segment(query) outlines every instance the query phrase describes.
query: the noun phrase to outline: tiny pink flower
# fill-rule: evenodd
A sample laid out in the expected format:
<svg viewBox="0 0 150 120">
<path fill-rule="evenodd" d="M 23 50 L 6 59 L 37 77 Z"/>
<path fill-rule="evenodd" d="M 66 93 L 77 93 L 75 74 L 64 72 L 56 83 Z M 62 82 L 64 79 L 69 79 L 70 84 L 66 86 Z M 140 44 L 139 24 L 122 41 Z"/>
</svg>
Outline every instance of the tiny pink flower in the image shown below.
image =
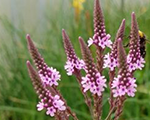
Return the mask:
<svg viewBox="0 0 150 120">
<path fill-rule="evenodd" d="M 48 107 L 47 110 L 46 114 L 51 116 L 52 117 L 55 115 L 56 111 L 56 109 L 52 106 L 53 107 Z"/>
<path fill-rule="evenodd" d="M 66 109 L 65 105 L 64 107 L 64 103 L 61 99 L 60 101 L 60 97 L 57 95 L 54 96 L 54 100 L 53 104 L 55 107 L 56 108 L 57 108 L 62 111 Z"/>
<path fill-rule="evenodd" d="M 89 80 L 88 75 L 84 76 L 86 77 L 82 77 L 82 82 L 81 83 L 84 89 L 84 93 L 85 92 L 90 89 L 90 78 Z"/>
<path fill-rule="evenodd" d="M 94 42 L 92 38 L 89 38 L 88 43 L 88 47 L 90 47 L 93 43 Z"/>
<path fill-rule="evenodd" d="M 43 102 L 39 102 L 37 105 L 37 110 L 40 111 L 44 109 L 44 103 Z"/>
</svg>

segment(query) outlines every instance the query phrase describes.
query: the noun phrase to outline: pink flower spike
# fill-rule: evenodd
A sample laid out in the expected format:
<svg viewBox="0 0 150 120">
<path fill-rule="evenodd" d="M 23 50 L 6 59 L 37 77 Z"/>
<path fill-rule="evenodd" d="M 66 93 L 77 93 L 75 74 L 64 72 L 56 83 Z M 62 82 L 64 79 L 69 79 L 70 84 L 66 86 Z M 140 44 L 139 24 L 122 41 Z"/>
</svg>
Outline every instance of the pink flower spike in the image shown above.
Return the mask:
<svg viewBox="0 0 150 120">
<path fill-rule="evenodd" d="M 84 69 L 85 65 L 84 61 L 79 59 L 75 53 L 74 49 L 72 45 L 68 35 L 67 34 L 63 28 L 62 33 L 64 46 L 66 55 L 67 55 L 67 61 L 65 66 L 65 70 L 66 70 L 68 75 L 72 75 L 73 74 L 77 71 L 82 70 L 80 69 Z"/>
<path fill-rule="evenodd" d="M 127 62 L 126 54 L 122 44 L 122 41 L 119 37 L 118 42 L 118 64 L 119 62 L 118 67 L 119 67 L 118 76 L 115 78 L 114 79 L 112 83 L 112 88 L 113 96 L 116 97 L 123 96 L 127 94 L 129 96 L 133 97 L 135 95 L 136 89 L 137 86 L 135 82 L 136 82 L 135 78 L 133 78 L 129 70 L 129 68 Z"/>
<path fill-rule="evenodd" d="M 46 112 L 47 115 L 53 116 L 51 117 L 55 116 L 55 113 L 59 111 L 64 112 L 66 109 L 65 103 L 64 102 L 58 94 L 57 96 L 57 92 L 53 92 L 52 89 L 53 89 L 51 86 L 51 89 L 47 89 L 42 83 L 42 81 L 38 74 L 37 73 L 31 65 L 29 61 L 27 61 L 27 65 L 29 74 L 32 81 L 32 83 L 37 94 L 38 94 L 40 101 L 37 105 L 37 110 L 40 111 L 44 109 L 48 110 Z"/>
<path fill-rule="evenodd" d="M 47 67 L 49 66 L 44 62 L 44 60 L 38 51 L 38 50 L 35 46 L 31 39 L 29 34 L 27 34 L 26 39 L 27 37 L 28 42 L 27 40 L 28 44 L 28 48 L 31 55 L 38 70 L 39 75 L 41 78 L 41 79 L 45 85 L 49 85 L 51 86 L 55 85 L 53 86 L 58 86 L 58 81 L 59 81 L 61 76 L 60 76 L 59 72 L 55 69 L 51 67 Z"/>
<path fill-rule="evenodd" d="M 90 51 L 88 47 L 84 41 L 81 37 L 79 37 L 79 41 L 81 49 L 83 59 L 84 59 L 86 71 L 86 76 L 84 77 L 82 77 L 82 79 L 81 83 L 84 89 L 84 92 L 87 92 L 88 90 L 93 94 L 98 94 L 96 95 L 101 96 L 103 91 L 104 91 L 104 89 L 106 86 L 106 80 L 104 76 L 101 76 L 97 69 L 95 65 Z"/>
<path fill-rule="evenodd" d="M 90 38 L 88 41 L 88 46 L 92 46 L 90 45 L 95 44 L 97 46 L 102 47 L 100 48 L 105 49 L 107 47 L 111 48 L 112 47 L 112 43 L 110 39 L 112 37 L 108 34 L 106 34 L 104 19 L 102 10 L 100 5 L 99 0 L 95 0 L 94 5 L 95 3 L 94 8 L 94 35 L 92 39 Z"/>
<path fill-rule="evenodd" d="M 130 50 L 127 58 L 128 65 L 129 63 L 129 69 L 131 73 L 132 71 L 132 73 L 137 69 L 143 70 L 142 69 L 144 66 L 145 61 L 143 57 L 141 56 L 140 49 L 140 40 L 138 30 L 139 32 L 138 26 L 138 22 L 137 24 L 135 13 L 133 12 L 131 16 L 132 20 L 131 21 L 131 25 L 130 40 L 129 46 Z"/>
</svg>

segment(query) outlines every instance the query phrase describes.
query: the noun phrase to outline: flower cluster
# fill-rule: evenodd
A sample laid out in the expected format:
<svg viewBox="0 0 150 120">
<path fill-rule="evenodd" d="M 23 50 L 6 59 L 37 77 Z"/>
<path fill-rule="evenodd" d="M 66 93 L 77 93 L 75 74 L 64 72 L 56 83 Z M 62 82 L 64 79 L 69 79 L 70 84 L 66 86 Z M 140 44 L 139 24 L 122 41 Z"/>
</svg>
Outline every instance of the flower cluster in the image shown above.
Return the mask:
<svg viewBox="0 0 150 120">
<path fill-rule="evenodd" d="M 106 87 L 106 81 L 105 77 L 100 75 L 100 73 L 96 72 L 98 73 L 93 72 L 91 77 L 91 73 L 90 75 L 89 70 L 84 78 L 83 76 L 82 78 L 82 82 L 81 83 L 84 89 L 84 92 L 86 92 L 87 90 L 91 90 L 89 91 L 93 94 L 98 94 L 96 95 L 101 96 L 103 91 L 104 91 L 104 87 Z"/>
<path fill-rule="evenodd" d="M 101 96 L 103 91 L 104 91 L 104 87 L 106 87 L 106 81 L 105 77 L 100 75 L 100 74 L 97 70 L 93 60 L 92 57 L 92 56 L 88 47 L 85 43 L 81 37 L 80 36 L 79 40 L 82 53 L 83 58 L 85 62 L 86 76 L 84 77 L 82 77 L 82 81 L 81 83 L 84 89 L 84 93 L 85 92 L 88 90 L 91 90 L 89 91 L 93 94 L 98 94 L 96 95 Z"/>
<path fill-rule="evenodd" d="M 60 80 L 60 76 L 59 72 L 55 69 L 51 67 L 45 67 L 45 70 L 42 69 L 38 71 L 39 75 L 41 78 L 44 84 L 47 85 L 54 86 L 52 85 L 58 86 L 58 80 Z"/>
<path fill-rule="evenodd" d="M 112 48 L 110 47 L 112 47 L 112 43 L 110 39 L 111 37 L 109 34 L 105 35 L 107 34 L 103 33 L 103 37 L 101 37 L 97 34 L 99 33 L 95 33 L 92 39 L 91 37 L 88 41 L 88 46 L 92 46 L 90 45 L 94 44 L 98 46 L 99 46 L 104 49 L 106 47 Z"/>
<path fill-rule="evenodd" d="M 67 56 L 67 61 L 65 67 L 66 70 L 68 75 L 72 75 L 73 74 L 77 71 L 85 68 L 85 64 L 84 61 L 79 59 L 75 53 L 74 49 L 67 34 L 63 28 L 62 32 L 63 40 L 64 44 L 65 52 Z"/>
<path fill-rule="evenodd" d="M 56 95 L 55 94 L 54 98 L 48 90 L 45 94 L 47 96 L 43 98 L 41 98 L 41 100 L 37 105 L 37 110 L 40 111 L 44 109 L 46 109 L 47 113 L 46 111 L 46 114 L 52 116 L 53 117 L 58 110 L 62 111 L 66 110 L 66 106 L 64 106 L 64 102 L 60 99 L 60 96 Z M 44 93 L 41 93 L 43 94 L 39 97 L 43 96 Z"/>
<path fill-rule="evenodd" d="M 135 71 L 137 69 L 143 70 L 142 69 L 144 66 L 145 61 L 144 58 L 142 58 L 140 54 L 138 53 L 140 52 L 136 52 L 135 54 L 132 53 L 132 51 L 129 52 L 131 52 L 129 56 L 128 54 L 127 61 L 128 59 L 129 68 L 130 72 Z M 134 55 L 137 55 L 137 60 L 135 60 L 135 56 Z"/>
<path fill-rule="evenodd" d="M 77 58 L 72 58 L 70 59 L 69 57 L 66 63 L 65 68 L 67 72 L 68 75 L 72 75 L 74 73 L 75 69 L 79 70 L 84 69 L 85 65 L 84 61 Z"/>
<path fill-rule="evenodd" d="M 128 63 L 130 72 L 137 70 L 135 69 L 139 69 L 141 70 L 144 66 L 145 61 L 143 57 L 141 56 L 140 49 L 140 40 L 138 30 L 139 32 L 137 22 L 136 20 L 135 13 L 132 13 L 132 19 L 131 23 L 132 22 L 131 26 L 130 41 L 129 45 L 130 49 L 129 54 L 127 58 Z"/>
<path fill-rule="evenodd" d="M 103 68 L 107 68 L 106 67 L 110 68 L 111 72 L 112 71 L 117 67 L 118 63 L 117 59 L 114 58 L 118 56 L 117 55 L 116 53 L 114 57 L 112 54 L 113 54 L 113 50 L 111 54 L 107 53 L 104 57 L 104 64 Z"/>
<path fill-rule="evenodd" d="M 116 97 L 120 96 L 120 97 L 125 95 L 126 94 L 129 96 L 134 97 L 136 90 L 137 85 L 135 84 L 136 80 L 135 78 L 130 77 L 130 74 L 126 74 L 128 75 L 124 76 L 125 73 L 120 74 L 122 75 L 118 75 L 118 77 L 114 79 L 113 84 L 112 82 L 112 87 L 114 95 L 114 97 Z M 129 72 L 128 70 L 127 72 Z"/>
</svg>

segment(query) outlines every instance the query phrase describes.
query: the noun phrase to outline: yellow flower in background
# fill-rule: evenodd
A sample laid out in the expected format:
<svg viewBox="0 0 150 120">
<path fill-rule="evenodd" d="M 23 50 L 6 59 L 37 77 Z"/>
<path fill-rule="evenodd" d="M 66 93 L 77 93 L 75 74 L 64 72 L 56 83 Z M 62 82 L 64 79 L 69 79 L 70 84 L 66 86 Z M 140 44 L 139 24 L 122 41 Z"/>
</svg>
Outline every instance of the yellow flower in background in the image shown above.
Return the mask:
<svg viewBox="0 0 150 120">
<path fill-rule="evenodd" d="M 73 0 L 73 6 L 75 10 L 75 14 L 76 18 L 79 18 L 79 16 L 81 12 L 84 8 L 83 7 L 83 3 L 86 1 L 84 0 Z"/>
</svg>

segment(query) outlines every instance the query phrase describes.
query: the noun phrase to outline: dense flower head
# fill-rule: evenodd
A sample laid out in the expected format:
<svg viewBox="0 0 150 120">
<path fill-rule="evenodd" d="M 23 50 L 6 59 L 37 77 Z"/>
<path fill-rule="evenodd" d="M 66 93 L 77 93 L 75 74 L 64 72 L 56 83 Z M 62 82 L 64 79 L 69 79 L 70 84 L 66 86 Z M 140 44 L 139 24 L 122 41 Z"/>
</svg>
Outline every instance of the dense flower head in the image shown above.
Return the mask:
<svg viewBox="0 0 150 120">
<path fill-rule="evenodd" d="M 110 68 L 110 71 L 112 71 L 117 67 L 118 63 L 117 59 L 115 59 L 115 58 L 117 54 L 116 53 L 114 57 L 112 54 L 114 53 L 109 54 L 109 53 L 105 55 L 104 58 L 104 64 L 103 68 L 107 68 L 106 67 Z"/>
<path fill-rule="evenodd" d="M 129 54 L 127 58 L 128 64 L 129 64 L 129 68 L 130 72 L 135 71 L 133 70 L 139 69 L 141 70 L 144 66 L 145 61 L 143 57 L 141 56 L 140 49 L 140 40 L 138 30 L 139 32 L 138 27 L 138 25 L 136 20 L 135 13 L 132 13 L 131 29 L 130 36 L 130 41 L 129 45 L 130 49 Z"/>
<path fill-rule="evenodd" d="M 125 27 L 125 19 L 123 19 L 118 31 L 116 35 L 116 37 L 111 50 L 111 53 L 106 54 L 104 57 L 104 64 L 103 68 L 107 68 L 106 67 L 110 68 L 110 71 L 112 71 L 118 66 L 117 55 L 117 50 L 118 42 L 117 42 L 119 38 L 123 39 Z"/>
<path fill-rule="evenodd" d="M 66 70 L 68 75 L 70 75 L 74 74 L 75 71 L 77 70 L 77 71 L 85 68 L 85 64 L 84 61 L 79 59 L 76 54 L 69 38 L 66 32 L 64 31 L 66 30 L 62 30 L 63 41 L 64 43 L 65 52 L 67 56 L 67 61 L 65 67 Z"/>
<path fill-rule="evenodd" d="M 32 82 L 33 85 L 35 90 L 39 97 L 40 101 L 37 105 L 37 110 L 40 111 L 44 109 L 46 109 L 46 114 L 52 116 L 54 116 L 56 112 L 61 111 L 65 111 L 66 109 L 65 102 L 64 104 L 63 100 L 61 100 L 59 95 L 55 94 L 57 93 L 49 90 L 44 86 L 42 81 L 38 74 L 36 72 L 31 65 L 29 61 L 27 61 L 27 65 L 28 69 Z M 51 89 L 53 89 L 52 87 Z"/>
<path fill-rule="evenodd" d="M 75 71 L 75 69 L 79 70 L 84 69 L 85 65 L 84 61 L 77 58 L 76 60 L 71 59 L 73 60 L 67 60 L 65 67 L 66 70 L 68 75 L 72 75 Z"/>
<path fill-rule="evenodd" d="M 112 89 L 113 95 L 114 97 L 123 96 L 126 94 L 129 96 L 133 97 L 135 94 L 137 85 L 135 83 L 136 79 L 135 81 L 135 78 L 133 78 L 129 70 L 128 63 L 127 65 L 127 60 L 124 48 L 123 49 L 122 40 L 120 39 L 118 39 L 118 68 L 119 66 L 118 76 L 115 78 L 114 79 L 112 83 L 112 87 L 113 91 Z"/>
<path fill-rule="evenodd" d="M 97 32 L 96 35 L 95 33 L 92 39 L 91 37 L 88 41 L 88 46 L 92 46 L 90 45 L 94 44 L 101 47 L 103 49 L 106 47 L 112 48 L 112 43 L 110 39 L 112 37 L 108 34 L 106 35 L 102 35 L 105 36 L 101 38 L 100 35 L 99 37 Z"/>
<path fill-rule="evenodd" d="M 55 69 L 51 67 L 47 67 L 49 66 L 44 62 L 44 60 L 40 54 L 32 41 L 30 37 L 30 35 L 27 35 L 26 37 L 28 41 L 28 48 L 33 59 L 36 66 L 38 70 L 39 75 L 41 78 L 44 84 L 47 85 L 54 86 L 52 85 L 57 86 L 58 84 L 59 79 L 60 81 L 60 76 L 59 72 Z"/>
<path fill-rule="evenodd" d="M 38 72 L 40 77 L 41 77 L 42 80 L 45 85 L 50 85 L 50 86 L 54 85 L 57 86 L 58 84 L 58 80 L 60 80 L 60 76 L 59 72 L 55 69 L 51 67 L 46 67 L 48 68 L 44 68 L 46 69 L 44 73 L 44 70 L 42 69 L 38 71 L 40 72 Z"/>
<path fill-rule="evenodd" d="M 82 82 L 81 83 L 84 89 L 84 93 L 85 92 L 88 90 L 90 90 L 91 93 L 96 94 L 99 96 L 101 96 L 103 91 L 104 91 L 104 87 L 106 87 L 106 82 L 105 84 L 106 80 L 105 77 L 100 75 L 100 73 L 98 72 L 95 73 L 94 71 L 93 74 L 94 75 L 88 74 L 89 70 L 84 78 L 83 76 L 82 78 Z"/>
<path fill-rule="evenodd" d="M 84 93 L 85 92 L 88 90 L 91 90 L 89 91 L 93 94 L 98 94 L 96 95 L 101 96 L 103 91 L 104 91 L 104 87 L 106 87 L 106 80 L 104 76 L 101 76 L 97 69 L 95 65 L 90 51 L 88 47 L 85 43 L 81 37 L 79 37 L 79 40 L 82 53 L 83 58 L 85 63 L 85 67 L 86 75 L 85 77 L 82 77 L 82 81 L 81 83 L 84 89 Z"/>
<path fill-rule="evenodd" d="M 57 111 L 62 111 L 66 110 L 66 108 L 63 101 L 60 99 L 60 96 L 56 95 L 54 97 L 47 91 L 43 99 L 42 97 L 41 100 L 37 105 L 37 110 L 40 111 L 44 109 L 46 109 L 46 114 L 52 116 L 53 117 Z"/>
<path fill-rule="evenodd" d="M 94 13 L 94 35 L 92 39 L 91 37 L 88 41 L 88 46 L 92 46 L 90 45 L 95 44 L 96 46 L 100 46 L 103 50 L 105 47 L 110 47 L 110 48 L 112 47 L 112 43 L 110 39 L 112 37 L 108 34 L 106 34 L 104 19 L 101 7 L 100 6 L 99 0 L 95 0 Z"/>
<path fill-rule="evenodd" d="M 136 79 L 131 77 L 130 78 L 130 74 L 126 76 L 123 75 L 127 73 L 122 73 L 122 75 L 118 75 L 118 77 L 113 79 L 115 80 L 113 81 L 112 86 L 113 91 L 112 92 L 114 93 L 114 97 L 116 97 L 120 96 L 120 97 L 125 95 L 126 94 L 129 96 L 134 97 L 135 96 L 136 88 L 137 86 L 135 82 L 136 82 Z M 129 72 L 128 70 L 127 72 Z"/>
</svg>

